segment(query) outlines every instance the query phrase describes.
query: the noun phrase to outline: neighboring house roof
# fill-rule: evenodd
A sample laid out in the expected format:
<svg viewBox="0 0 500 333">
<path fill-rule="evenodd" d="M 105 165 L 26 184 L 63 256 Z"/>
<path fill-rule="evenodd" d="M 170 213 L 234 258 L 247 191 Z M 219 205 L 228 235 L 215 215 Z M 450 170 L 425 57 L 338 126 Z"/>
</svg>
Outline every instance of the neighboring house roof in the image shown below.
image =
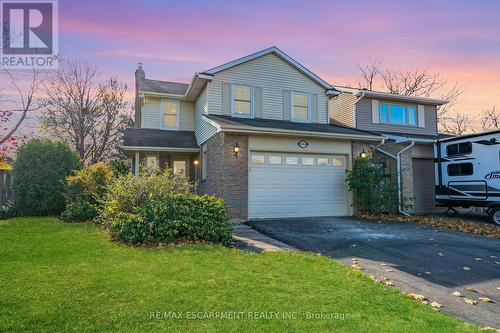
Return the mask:
<svg viewBox="0 0 500 333">
<path fill-rule="evenodd" d="M 227 116 L 213 115 L 204 115 L 204 117 L 213 122 L 221 129 L 229 131 L 233 130 L 240 132 L 250 132 L 264 134 L 271 134 L 281 132 L 286 135 L 294 132 L 326 134 L 328 136 L 334 136 L 348 138 L 356 138 L 372 140 L 382 140 L 381 136 L 375 133 L 343 126 L 329 124 L 309 123 L 302 123 L 280 120 L 264 119 L 240 118 Z"/>
<path fill-rule="evenodd" d="M 138 85 L 139 91 L 146 92 L 153 92 L 158 93 L 179 95 L 183 95 L 188 91 L 189 84 L 173 82 L 154 80 L 138 78 Z"/>
<path fill-rule="evenodd" d="M 275 46 L 273 46 L 268 48 L 243 57 L 229 62 L 219 66 L 210 69 L 203 72 L 205 74 L 213 75 L 219 72 L 252 60 L 265 55 L 272 53 L 279 57 L 296 69 L 327 90 L 331 90 L 333 94 L 336 90 L 333 86 L 328 83 L 315 74 Z"/>
<path fill-rule="evenodd" d="M 147 150 L 147 148 L 160 148 L 158 150 L 197 151 L 198 147 L 195 136 L 194 131 L 172 131 L 156 129 L 140 128 L 127 128 L 124 134 L 124 139 L 122 148 L 125 150 Z"/>
<path fill-rule="evenodd" d="M 364 89 L 360 89 L 348 87 L 344 87 L 336 85 L 333 86 L 337 89 L 342 92 L 346 92 L 351 93 L 359 97 L 362 96 L 375 98 L 396 100 L 403 101 L 419 103 L 424 104 L 439 105 L 443 105 L 449 102 L 446 100 L 430 98 L 425 97 L 409 96 L 392 93 L 376 91 Z"/>
</svg>

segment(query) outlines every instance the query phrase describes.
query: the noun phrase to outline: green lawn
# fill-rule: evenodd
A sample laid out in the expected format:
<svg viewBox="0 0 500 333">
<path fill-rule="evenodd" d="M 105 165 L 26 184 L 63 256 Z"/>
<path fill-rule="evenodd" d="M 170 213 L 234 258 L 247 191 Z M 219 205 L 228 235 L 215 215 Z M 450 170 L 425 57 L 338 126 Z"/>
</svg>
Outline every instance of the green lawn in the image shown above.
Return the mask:
<svg viewBox="0 0 500 333">
<path fill-rule="evenodd" d="M 219 246 L 203 245 L 176 246 L 159 249 L 134 248 L 111 242 L 105 234 L 96 230 L 91 224 L 65 224 L 53 218 L 19 218 L 0 222 L 0 332 L 134 332 L 197 331 L 229 332 L 238 331 L 283 331 L 414 332 L 476 332 L 477 328 L 407 299 L 394 289 L 377 284 L 359 273 L 325 257 L 308 254 L 277 253 L 253 254 Z M 189 319 L 185 317 L 197 315 L 204 316 L 214 312 L 222 312 L 228 315 L 243 312 L 240 319 Z M 306 319 L 307 312 L 349 314 L 349 319 Z M 277 313 L 278 318 L 249 318 L 249 312 Z M 168 313 L 175 312 L 183 318 L 168 318 L 162 313 L 159 319 L 150 318 L 152 312 Z M 295 319 L 283 318 L 285 314 Z"/>
</svg>

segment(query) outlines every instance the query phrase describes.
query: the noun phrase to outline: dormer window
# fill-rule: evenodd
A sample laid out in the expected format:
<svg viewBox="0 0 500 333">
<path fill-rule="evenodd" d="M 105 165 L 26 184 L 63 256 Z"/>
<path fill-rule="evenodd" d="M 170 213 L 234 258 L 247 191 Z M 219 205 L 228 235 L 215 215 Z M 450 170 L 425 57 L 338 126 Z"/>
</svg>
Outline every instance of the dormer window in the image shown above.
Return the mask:
<svg viewBox="0 0 500 333">
<path fill-rule="evenodd" d="M 253 116 L 253 89 L 251 86 L 237 85 L 232 85 L 232 116 L 252 118 Z"/>
<path fill-rule="evenodd" d="M 172 130 L 178 129 L 179 125 L 179 119 L 180 103 L 178 100 L 162 99 L 162 129 L 174 129 Z"/>
<path fill-rule="evenodd" d="M 291 112 L 291 120 L 295 122 L 310 122 L 310 101 L 309 94 L 304 93 L 292 92 L 291 97 L 291 106 L 292 104 Z"/>
</svg>

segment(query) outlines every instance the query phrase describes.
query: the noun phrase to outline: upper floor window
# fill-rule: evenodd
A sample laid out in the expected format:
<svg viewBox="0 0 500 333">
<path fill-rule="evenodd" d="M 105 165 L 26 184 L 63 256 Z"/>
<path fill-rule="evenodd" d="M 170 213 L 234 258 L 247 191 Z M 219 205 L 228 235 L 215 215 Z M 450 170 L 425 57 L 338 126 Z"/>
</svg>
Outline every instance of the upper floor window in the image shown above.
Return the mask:
<svg viewBox="0 0 500 333">
<path fill-rule="evenodd" d="M 250 86 L 237 85 L 233 85 L 233 89 L 232 94 L 233 98 L 232 103 L 232 115 L 242 117 L 252 117 L 253 115 L 252 87 Z"/>
<path fill-rule="evenodd" d="M 472 143 L 470 142 L 461 142 L 463 143 L 451 144 L 446 147 L 447 155 L 447 156 L 471 154 L 472 152 Z"/>
<path fill-rule="evenodd" d="M 415 126 L 417 125 L 417 110 L 416 106 L 403 105 L 397 104 L 384 103 L 380 103 L 380 113 L 379 111 L 380 119 L 380 123 L 400 125 Z"/>
<path fill-rule="evenodd" d="M 175 100 L 162 99 L 162 128 L 167 129 L 177 129 L 179 126 L 179 116 L 180 102 Z"/>
<path fill-rule="evenodd" d="M 310 101 L 309 94 L 292 92 L 291 98 L 291 120 L 297 122 L 310 122 Z"/>
</svg>

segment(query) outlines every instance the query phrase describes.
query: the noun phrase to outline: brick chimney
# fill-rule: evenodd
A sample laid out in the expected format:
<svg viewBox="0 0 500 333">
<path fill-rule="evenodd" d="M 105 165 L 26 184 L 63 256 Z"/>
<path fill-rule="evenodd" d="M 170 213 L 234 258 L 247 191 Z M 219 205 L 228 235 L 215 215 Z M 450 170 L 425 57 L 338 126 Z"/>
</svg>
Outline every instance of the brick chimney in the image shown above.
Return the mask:
<svg viewBox="0 0 500 333">
<path fill-rule="evenodd" d="M 141 127 L 142 98 L 139 95 L 139 90 L 140 86 L 139 83 L 141 79 L 145 79 L 145 73 L 143 69 L 143 65 L 141 61 L 138 65 L 138 67 L 135 72 L 135 108 L 134 127 L 139 128 Z"/>
</svg>

